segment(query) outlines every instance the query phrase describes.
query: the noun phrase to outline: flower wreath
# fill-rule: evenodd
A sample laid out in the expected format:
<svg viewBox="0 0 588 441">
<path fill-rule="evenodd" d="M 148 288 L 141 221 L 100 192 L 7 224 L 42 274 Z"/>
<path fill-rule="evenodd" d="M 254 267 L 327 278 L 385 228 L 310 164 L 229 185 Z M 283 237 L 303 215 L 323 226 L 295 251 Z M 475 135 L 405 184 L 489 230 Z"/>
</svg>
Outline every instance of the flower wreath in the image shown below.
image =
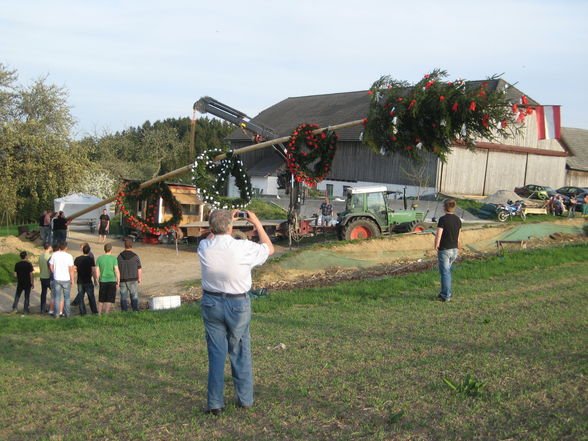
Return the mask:
<svg viewBox="0 0 588 441">
<path fill-rule="evenodd" d="M 397 152 L 416 159 L 421 158 L 422 152 L 430 152 L 445 161 L 454 141 L 458 140 L 469 148 L 475 147 L 475 138 L 483 138 L 491 140 L 512 136 L 520 131 L 520 124 L 526 115 L 532 112 L 530 108 L 522 110 L 507 101 L 505 88 L 501 90 L 488 90 L 488 81 L 496 80 L 497 76 L 491 77 L 486 81 L 467 83 L 461 79 L 446 82 L 441 80 L 448 75 L 445 71 L 435 70 L 412 86 L 406 82 L 397 81 L 385 76 L 374 82 L 368 93 L 371 97 L 368 116 L 364 121 L 364 143 L 383 154 Z"/>
<path fill-rule="evenodd" d="M 312 187 L 316 186 L 320 182 L 325 179 L 329 172 L 337 149 L 336 145 L 338 138 L 335 132 L 326 130 L 318 134 L 311 133 L 319 127 L 317 124 L 300 124 L 293 132 L 288 143 L 286 163 L 288 168 L 298 182 L 303 182 Z"/>
<path fill-rule="evenodd" d="M 213 158 L 224 153 L 219 150 L 209 150 L 198 155 L 191 168 L 192 178 L 192 182 L 196 187 L 199 195 L 203 202 L 216 208 L 223 209 L 243 208 L 251 202 L 252 192 L 252 187 L 251 182 L 244 165 L 242 161 L 231 152 L 226 152 L 226 158 L 220 161 L 213 161 Z M 221 195 L 224 191 L 230 174 L 235 178 L 235 182 L 240 194 L 240 198 L 228 198 Z"/>
<path fill-rule="evenodd" d="M 139 190 L 140 182 L 127 182 L 117 191 L 116 202 L 118 208 L 127 219 L 132 227 L 145 233 L 149 233 L 155 235 L 166 234 L 181 221 L 183 213 L 181 206 L 166 183 L 160 182 L 143 189 Z M 161 196 L 164 206 L 172 212 L 172 217 L 168 220 L 162 223 L 156 222 L 156 216 L 158 205 L 158 200 Z M 142 218 L 132 213 L 128 206 L 133 202 L 139 200 L 145 200 L 145 218 Z"/>
</svg>

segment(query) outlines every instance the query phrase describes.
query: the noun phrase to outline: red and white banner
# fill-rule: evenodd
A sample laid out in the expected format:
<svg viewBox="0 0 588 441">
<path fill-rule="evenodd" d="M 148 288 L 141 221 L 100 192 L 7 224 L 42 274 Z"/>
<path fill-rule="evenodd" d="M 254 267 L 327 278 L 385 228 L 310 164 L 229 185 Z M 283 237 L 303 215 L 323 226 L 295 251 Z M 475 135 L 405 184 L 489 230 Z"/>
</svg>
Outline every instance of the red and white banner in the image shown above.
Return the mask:
<svg viewBox="0 0 588 441">
<path fill-rule="evenodd" d="M 538 135 L 538 139 L 560 139 L 561 124 L 560 111 L 560 106 L 536 106 L 535 108 L 537 117 Z"/>
</svg>

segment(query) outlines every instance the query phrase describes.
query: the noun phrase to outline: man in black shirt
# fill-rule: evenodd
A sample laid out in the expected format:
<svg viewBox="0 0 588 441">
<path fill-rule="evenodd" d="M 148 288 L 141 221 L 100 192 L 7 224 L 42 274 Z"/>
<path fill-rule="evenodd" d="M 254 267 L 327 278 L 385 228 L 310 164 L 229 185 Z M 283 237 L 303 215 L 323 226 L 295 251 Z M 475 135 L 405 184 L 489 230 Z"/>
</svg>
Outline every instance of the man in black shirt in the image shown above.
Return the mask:
<svg viewBox="0 0 588 441">
<path fill-rule="evenodd" d="M 94 315 L 98 313 L 94 291 L 94 285 L 97 284 L 97 280 L 95 276 L 95 264 L 94 257 L 89 255 L 90 253 L 90 246 L 86 243 L 82 249 L 83 255 L 77 257 L 74 261 L 74 266 L 77 273 L 77 279 L 78 293 L 74 303 L 79 305 L 80 315 L 86 315 L 86 309 L 84 299 L 85 294 L 87 294 L 91 311 Z"/>
<path fill-rule="evenodd" d="M 128 311 L 128 299 L 130 294 L 131 304 L 133 311 L 138 311 L 138 286 L 141 282 L 142 276 L 142 269 L 141 262 L 138 255 L 132 251 L 132 241 L 129 239 L 124 239 L 124 245 L 125 249 L 117 257 L 120 274 L 120 293 L 121 311 Z"/>
<path fill-rule="evenodd" d="M 17 284 L 14 302 L 12 308 L 13 313 L 17 313 L 17 308 L 21 294 L 24 292 L 24 312 L 29 314 L 30 293 L 32 288 L 34 287 L 33 268 L 32 264 L 28 260 L 28 255 L 26 251 L 21 251 L 20 256 L 21 260 L 15 264 L 14 271 L 14 275 L 17 279 Z"/>
<path fill-rule="evenodd" d="M 107 235 L 109 231 L 110 219 L 110 218 L 107 213 L 107 209 L 103 209 L 103 213 L 99 218 L 99 238 L 100 242 L 104 243 Z"/>
<path fill-rule="evenodd" d="M 435 248 L 438 253 L 438 262 L 441 280 L 441 290 L 436 300 L 447 302 L 451 300 L 452 293 L 451 288 L 451 268 L 458 255 L 458 250 L 461 228 L 462 224 L 460 218 L 454 214 L 456 208 L 456 204 L 455 200 L 450 199 L 444 201 L 444 207 L 446 214 L 439 219 L 435 241 Z"/>
<path fill-rule="evenodd" d="M 53 221 L 53 245 L 56 246 L 61 242 L 65 242 L 67 239 L 67 234 L 68 222 L 63 212 L 64 211 L 60 211 Z"/>
</svg>

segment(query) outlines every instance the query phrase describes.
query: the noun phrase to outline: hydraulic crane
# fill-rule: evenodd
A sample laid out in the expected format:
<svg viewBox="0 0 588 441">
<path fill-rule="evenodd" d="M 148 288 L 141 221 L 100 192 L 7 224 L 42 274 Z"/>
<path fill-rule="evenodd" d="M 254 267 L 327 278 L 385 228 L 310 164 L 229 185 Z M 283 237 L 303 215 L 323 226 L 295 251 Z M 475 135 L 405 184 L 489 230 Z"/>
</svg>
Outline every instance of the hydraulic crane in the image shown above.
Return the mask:
<svg viewBox="0 0 588 441">
<path fill-rule="evenodd" d="M 273 130 L 252 122 L 250 117 L 245 114 L 210 97 L 204 96 L 194 103 L 193 109 L 201 114 L 208 113 L 231 123 L 241 128 L 250 134 L 253 141 L 257 143 L 279 138 Z M 298 235 L 300 219 L 301 193 L 300 189 L 301 185 L 288 170 L 284 178 L 286 189 L 289 195 L 288 226 L 289 239 L 298 239 Z M 278 142 L 273 146 L 276 153 L 285 161 L 287 152 L 286 148 L 282 142 Z"/>
</svg>

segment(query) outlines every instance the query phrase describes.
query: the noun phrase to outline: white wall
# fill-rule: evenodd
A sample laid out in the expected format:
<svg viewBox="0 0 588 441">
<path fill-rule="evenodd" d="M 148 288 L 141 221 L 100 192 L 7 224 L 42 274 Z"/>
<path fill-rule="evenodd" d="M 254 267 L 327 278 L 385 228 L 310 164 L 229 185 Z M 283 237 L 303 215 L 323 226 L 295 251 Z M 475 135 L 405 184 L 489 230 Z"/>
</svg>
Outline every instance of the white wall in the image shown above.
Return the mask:
<svg viewBox="0 0 588 441">
<path fill-rule="evenodd" d="M 266 195 L 278 195 L 278 188 L 277 177 L 272 176 L 266 177 L 253 176 L 251 179 L 252 188 L 256 188 L 261 190 L 261 194 Z M 239 191 L 235 184 L 235 178 L 231 176 L 229 181 L 228 194 L 229 197 L 239 197 Z"/>
<path fill-rule="evenodd" d="M 317 190 L 325 192 L 328 184 L 333 185 L 333 197 L 344 197 L 343 189 L 348 186 L 357 187 L 373 186 L 377 185 L 386 186 L 389 191 L 399 191 L 397 197 L 400 198 L 403 194 L 404 185 L 358 181 L 354 182 L 336 181 L 324 180 L 317 185 Z M 431 194 L 435 194 L 435 188 L 431 187 L 419 188 L 415 186 L 406 186 L 406 197 L 416 197 L 420 189 L 420 196 Z"/>
</svg>

